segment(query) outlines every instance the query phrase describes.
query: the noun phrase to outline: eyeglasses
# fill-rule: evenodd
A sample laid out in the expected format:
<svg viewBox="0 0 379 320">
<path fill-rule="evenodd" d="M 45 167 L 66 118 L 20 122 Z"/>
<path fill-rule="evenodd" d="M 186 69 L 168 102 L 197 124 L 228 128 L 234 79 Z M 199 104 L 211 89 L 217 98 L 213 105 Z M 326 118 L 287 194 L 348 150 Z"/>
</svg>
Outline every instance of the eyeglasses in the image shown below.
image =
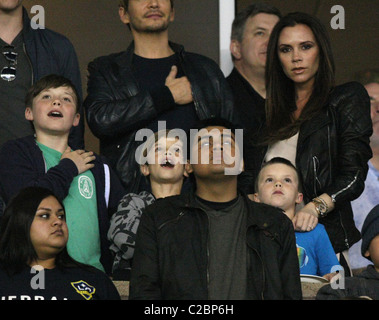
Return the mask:
<svg viewBox="0 0 379 320">
<path fill-rule="evenodd" d="M 15 80 L 16 76 L 16 72 L 17 60 L 18 53 L 17 53 L 10 51 L 6 51 L 2 53 L 9 63 L 9 65 L 4 67 L 1 72 L 1 78 L 4 80 L 9 82 Z M 11 48 L 13 47 L 8 47 Z"/>
</svg>

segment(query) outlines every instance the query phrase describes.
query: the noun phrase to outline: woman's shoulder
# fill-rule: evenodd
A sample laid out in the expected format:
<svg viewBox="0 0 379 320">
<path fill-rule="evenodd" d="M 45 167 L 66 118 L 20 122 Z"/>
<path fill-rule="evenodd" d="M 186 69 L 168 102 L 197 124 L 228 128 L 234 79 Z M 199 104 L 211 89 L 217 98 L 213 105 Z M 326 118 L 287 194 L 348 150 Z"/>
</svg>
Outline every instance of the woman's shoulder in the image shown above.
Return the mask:
<svg viewBox="0 0 379 320">
<path fill-rule="evenodd" d="M 347 101 L 347 99 L 351 99 L 355 97 L 359 99 L 367 99 L 369 103 L 369 97 L 367 91 L 361 83 L 355 81 L 351 81 L 337 86 L 332 89 L 330 96 L 330 101 L 336 103 L 343 100 L 343 101 Z"/>
<path fill-rule="evenodd" d="M 338 114 L 342 121 L 348 120 L 357 130 L 364 132 L 371 126 L 370 107 L 370 99 L 367 91 L 362 84 L 355 82 L 349 82 L 335 87 L 331 93 L 328 106 Z"/>
</svg>

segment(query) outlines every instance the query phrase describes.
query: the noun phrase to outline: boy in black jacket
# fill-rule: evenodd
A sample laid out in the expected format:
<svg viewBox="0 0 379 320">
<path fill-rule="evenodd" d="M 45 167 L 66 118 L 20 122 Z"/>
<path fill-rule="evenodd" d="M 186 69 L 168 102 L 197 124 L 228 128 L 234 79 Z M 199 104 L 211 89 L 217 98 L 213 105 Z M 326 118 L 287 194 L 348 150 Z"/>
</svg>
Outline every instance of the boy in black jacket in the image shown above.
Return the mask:
<svg viewBox="0 0 379 320">
<path fill-rule="evenodd" d="M 0 192 L 5 204 L 24 187 L 31 186 L 39 186 L 52 190 L 65 204 L 67 216 L 67 222 L 70 234 L 67 246 L 69 254 L 77 261 L 94 266 L 109 273 L 111 264 L 111 255 L 109 249 L 109 243 L 106 236 L 109 226 L 109 220 L 124 192 L 120 182 L 107 164 L 92 152 L 88 152 L 84 150 L 72 150 L 68 144 L 68 139 L 71 128 L 79 124 L 80 115 L 78 111 L 78 95 L 74 85 L 66 78 L 56 75 L 49 75 L 41 79 L 30 88 L 26 97 L 25 118 L 31 122 L 35 130 L 35 135 L 8 141 L 3 146 L 0 151 Z"/>
<path fill-rule="evenodd" d="M 146 209 L 142 215 L 137 235 L 133 266 L 131 274 L 130 299 L 160 299 L 215 300 L 272 299 L 301 299 L 301 290 L 294 232 L 291 222 L 279 209 L 250 201 L 248 197 L 240 194 L 237 189 L 237 178 L 243 166 L 240 136 L 236 134 L 230 123 L 216 118 L 201 122 L 196 129 L 200 130 L 196 135 L 191 134 L 189 172 L 193 172 L 196 182 L 196 190 L 190 193 L 158 200 Z"/>
</svg>

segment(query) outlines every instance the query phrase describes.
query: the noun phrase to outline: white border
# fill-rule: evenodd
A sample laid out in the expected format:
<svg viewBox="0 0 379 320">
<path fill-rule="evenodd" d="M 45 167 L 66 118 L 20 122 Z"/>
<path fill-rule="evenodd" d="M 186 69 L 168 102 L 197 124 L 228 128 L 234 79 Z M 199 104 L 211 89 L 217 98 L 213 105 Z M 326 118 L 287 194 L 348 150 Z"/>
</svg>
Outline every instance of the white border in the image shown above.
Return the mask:
<svg viewBox="0 0 379 320">
<path fill-rule="evenodd" d="M 231 28 L 235 15 L 235 0 L 219 0 L 219 35 L 220 49 L 219 47 L 220 53 L 220 67 L 226 77 L 229 75 L 233 67 L 233 63 L 230 54 L 230 42 Z"/>
</svg>

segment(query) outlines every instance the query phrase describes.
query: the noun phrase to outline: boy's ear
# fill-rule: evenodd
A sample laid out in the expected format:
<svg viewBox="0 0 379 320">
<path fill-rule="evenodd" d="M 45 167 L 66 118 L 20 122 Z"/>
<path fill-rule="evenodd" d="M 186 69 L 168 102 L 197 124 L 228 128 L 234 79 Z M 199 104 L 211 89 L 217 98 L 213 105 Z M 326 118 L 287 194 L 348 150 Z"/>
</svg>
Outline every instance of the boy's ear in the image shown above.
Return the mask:
<svg viewBox="0 0 379 320">
<path fill-rule="evenodd" d="M 32 121 L 34 120 L 33 115 L 32 109 L 30 107 L 26 107 L 25 112 L 25 116 L 26 120 Z"/>
<path fill-rule="evenodd" d="M 76 113 L 74 118 L 73 125 L 75 127 L 79 125 L 80 119 L 80 114 L 78 113 Z"/>
<path fill-rule="evenodd" d="M 145 176 L 148 176 L 150 174 L 149 170 L 149 166 L 145 164 L 144 165 L 140 165 L 140 169 L 141 173 Z"/>
<path fill-rule="evenodd" d="M 365 251 L 364 255 L 366 258 L 370 256 L 370 254 L 368 250 L 366 250 L 366 253 Z"/>
<path fill-rule="evenodd" d="M 301 203 L 303 200 L 303 193 L 300 193 L 299 191 L 297 198 L 295 202 L 297 204 Z"/>
<path fill-rule="evenodd" d="M 256 202 L 260 202 L 260 200 L 258 194 L 259 193 L 254 193 L 253 195 L 255 203 Z"/>
</svg>

